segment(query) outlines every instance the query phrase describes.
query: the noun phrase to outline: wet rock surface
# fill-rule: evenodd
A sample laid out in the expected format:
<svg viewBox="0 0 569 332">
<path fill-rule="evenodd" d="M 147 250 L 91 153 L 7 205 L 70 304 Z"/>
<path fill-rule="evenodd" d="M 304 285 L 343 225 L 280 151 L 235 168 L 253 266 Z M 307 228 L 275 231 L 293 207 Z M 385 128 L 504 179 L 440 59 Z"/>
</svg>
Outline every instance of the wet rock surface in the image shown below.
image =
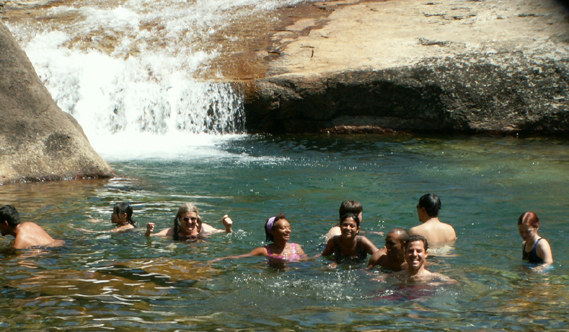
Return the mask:
<svg viewBox="0 0 569 332">
<path fill-rule="evenodd" d="M 32 65 L 23 51 L 15 41 L 7 28 L 0 22 L 0 184 L 13 182 L 105 177 L 113 176 L 113 169 L 94 151 L 76 120 L 70 115 L 61 111 L 55 103 L 37 75 Z"/>
</svg>

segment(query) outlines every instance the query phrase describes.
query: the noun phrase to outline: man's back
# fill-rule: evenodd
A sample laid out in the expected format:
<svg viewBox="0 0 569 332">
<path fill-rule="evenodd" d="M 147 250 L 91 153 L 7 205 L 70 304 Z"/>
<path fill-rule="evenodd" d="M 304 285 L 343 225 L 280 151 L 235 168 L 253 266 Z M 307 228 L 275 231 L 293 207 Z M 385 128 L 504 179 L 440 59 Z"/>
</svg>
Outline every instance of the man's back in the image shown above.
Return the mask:
<svg viewBox="0 0 569 332">
<path fill-rule="evenodd" d="M 24 249 L 35 246 L 42 246 L 61 245 L 64 241 L 56 241 L 48 234 L 38 225 L 32 222 L 24 222 L 18 226 L 18 230 L 14 241 L 12 246 L 16 249 Z"/>
<path fill-rule="evenodd" d="M 438 244 L 452 244 L 457 239 L 456 234 L 454 229 L 451 225 L 441 222 L 437 219 L 432 219 L 418 226 L 411 228 L 409 232 L 410 235 L 420 235 L 426 238 L 429 244 L 435 246 Z"/>
</svg>

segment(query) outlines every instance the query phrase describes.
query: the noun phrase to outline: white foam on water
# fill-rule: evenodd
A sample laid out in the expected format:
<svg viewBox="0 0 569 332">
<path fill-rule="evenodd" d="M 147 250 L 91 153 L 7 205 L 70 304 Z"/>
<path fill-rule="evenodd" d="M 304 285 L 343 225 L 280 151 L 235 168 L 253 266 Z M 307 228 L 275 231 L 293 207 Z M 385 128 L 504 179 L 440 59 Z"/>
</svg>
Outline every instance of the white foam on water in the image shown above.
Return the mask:
<svg viewBox="0 0 569 332">
<path fill-rule="evenodd" d="M 217 144 L 240 136 L 244 131 L 243 97 L 228 83 L 201 81 L 195 78 L 197 71 L 204 70 L 219 53 L 215 48 L 203 46 L 213 34 L 232 22 L 237 17 L 296 3 L 300 1 L 255 0 L 159 1 L 136 0 L 118 4 L 116 0 L 88 1 L 49 9 L 44 12 L 51 20 L 11 21 L 8 26 L 28 55 L 40 77 L 61 109 L 73 115 L 80 123 L 94 148 L 105 158 L 115 159 L 178 158 L 182 155 L 207 155 L 218 156 L 225 153 L 216 148 Z"/>
</svg>

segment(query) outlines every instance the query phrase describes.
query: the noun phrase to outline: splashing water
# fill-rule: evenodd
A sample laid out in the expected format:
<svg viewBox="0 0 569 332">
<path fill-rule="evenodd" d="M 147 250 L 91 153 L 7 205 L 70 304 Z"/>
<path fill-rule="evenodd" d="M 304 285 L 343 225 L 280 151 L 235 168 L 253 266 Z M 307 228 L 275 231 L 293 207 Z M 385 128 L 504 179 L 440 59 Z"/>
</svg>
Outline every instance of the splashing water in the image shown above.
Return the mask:
<svg viewBox="0 0 569 332">
<path fill-rule="evenodd" d="M 230 83 L 207 81 L 199 77 L 208 68 L 208 64 L 219 55 L 222 46 L 216 39 L 220 30 L 249 16 L 298 2 L 265 0 L 151 1 L 142 0 L 121 2 L 115 0 L 89 1 L 37 10 L 36 20 L 11 19 L 7 24 L 28 55 L 40 77 L 61 109 L 73 115 L 80 123 L 95 149 L 105 157 L 125 156 L 113 151 L 117 145 L 126 144 L 136 157 L 153 156 L 164 146 L 171 147 L 172 155 L 191 147 L 211 146 L 224 139 L 221 135 L 245 133 L 242 97 Z M 152 136 L 157 138 L 156 150 L 148 146 Z M 187 144 L 196 140 L 197 134 L 200 144 Z"/>
</svg>

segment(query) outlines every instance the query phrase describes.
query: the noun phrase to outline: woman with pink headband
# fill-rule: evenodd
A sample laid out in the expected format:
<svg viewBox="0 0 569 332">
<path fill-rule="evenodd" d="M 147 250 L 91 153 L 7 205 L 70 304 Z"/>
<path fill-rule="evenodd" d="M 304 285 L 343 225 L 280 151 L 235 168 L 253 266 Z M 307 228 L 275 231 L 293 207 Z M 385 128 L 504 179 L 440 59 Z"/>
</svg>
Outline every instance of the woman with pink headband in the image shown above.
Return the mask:
<svg viewBox="0 0 569 332">
<path fill-rule="evenodd" d="M 254 256 L 265 256 L 269 258 L 269 262 L 285 262 L 296 261 L 306 257 L 306 255 L 300 245 L 295 243 L 289 243 L 291 231 L 292 232 L 290 224 L 287 220 L 284 212 L 268 219 L 265 225 L 266 241 L 271 243 L 265 246 L 256 248 L 248 254 L 215 259 L 212 262 L 230 258 L 240 258 Z"/>
</svg>

